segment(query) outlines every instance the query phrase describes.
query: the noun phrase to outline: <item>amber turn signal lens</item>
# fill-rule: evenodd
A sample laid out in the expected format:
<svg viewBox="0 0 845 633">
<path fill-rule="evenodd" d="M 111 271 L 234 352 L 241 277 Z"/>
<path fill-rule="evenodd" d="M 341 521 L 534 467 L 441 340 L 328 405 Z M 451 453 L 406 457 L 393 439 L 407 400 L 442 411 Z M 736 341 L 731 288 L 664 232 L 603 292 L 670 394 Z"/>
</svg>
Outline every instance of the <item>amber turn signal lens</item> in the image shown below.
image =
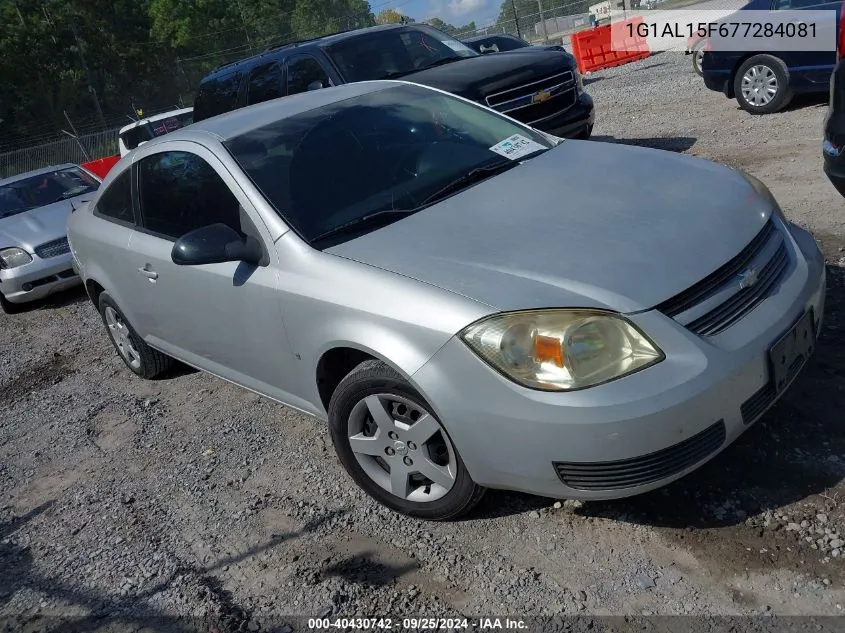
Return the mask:
<svg viewBox="0 0 845 633">
<path fill-rule="evenodd" d="M 564 368 L 564 360 L 561 342 L 560 338 L 540 335 L 536 335 L 535 340 L 535 348 L 534 353 L 536 361 L 540 363 L 549 362 L 554 363 L 557 367 Z"/>
</svg>

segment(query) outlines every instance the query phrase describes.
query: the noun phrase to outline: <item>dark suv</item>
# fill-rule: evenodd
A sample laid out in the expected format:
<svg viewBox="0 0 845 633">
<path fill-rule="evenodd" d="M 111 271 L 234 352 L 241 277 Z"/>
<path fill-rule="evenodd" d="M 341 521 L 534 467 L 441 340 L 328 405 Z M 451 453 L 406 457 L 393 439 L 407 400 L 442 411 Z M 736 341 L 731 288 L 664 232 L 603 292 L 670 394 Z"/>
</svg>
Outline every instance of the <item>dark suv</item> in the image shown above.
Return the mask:
<svg viewBox="0 0 845 633">
<path fill-rule="evenodd" d="M 429 25 L 379 25 L 270 49 L 262 54 L 217 68 L 201 82 L 194 109 L 194 120 L 199 121 L 234 109 L 288 95 L 353 82 L 396 78 L 437 88 L 478 102 L 550 134 L 573 138 L 588 138 L 593 130 L 594 108 L 592 99 L 585 91 L 572 55 L 553 50 L 517 51 L 482 56 L 457 40 Z"/>
</svg>

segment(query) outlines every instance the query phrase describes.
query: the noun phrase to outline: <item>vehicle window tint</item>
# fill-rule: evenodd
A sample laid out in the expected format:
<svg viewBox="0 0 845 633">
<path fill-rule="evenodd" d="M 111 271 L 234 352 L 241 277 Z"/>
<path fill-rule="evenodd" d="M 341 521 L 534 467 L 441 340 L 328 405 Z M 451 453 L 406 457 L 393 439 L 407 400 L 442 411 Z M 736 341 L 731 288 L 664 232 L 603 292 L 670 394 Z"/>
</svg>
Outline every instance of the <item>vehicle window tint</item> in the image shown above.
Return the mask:
<svg viewBox="0 0 845 633">
<path fill-rule="evenodd" d="M 209 81 L 201 86 L 195 104 L 193 120 L 197 121 L 230 111 L 237 107 L 237 97 L 241 74 L 234 72 L 223 77 Z"/>
<path fill-rule="evenodd" d="M 283 82 L 283 64 L 277 61 L 255 67 L 250 73 L 247 94 L 247 104 L 253 104 L 285 96 Z"/>
<path fill-rule="evenodd" d="M 328 87 L 330 83 L 329 77 L 323 68 L 316 59 L 308 57 L 301 57 L 288 64 L 288 94 L 295 94 L 307 91 L 310 85 L 315 82 L 320 82 L 323 87 Z"/>
<path fill-rule="evenodd" d="M 463 58 L 477 56 L 478 53 L 461 42 L 435 29 L 423 26 L 416 26 L 407 28 L 376 32 L 343 40 L 327 49 L 329 53 L 341 71 L 346 81 L 351 82 L 381 79 L 412 72 L 429 66 Z"/>
<path fill-rule="evenodd" d="M 509 51 L 527 47 L 530 45 L 516 38 L 503 37 L 501 38 L 497 38 L 496 42 L 499 51 Z"/>
<path fill-rule="evenodd" d="M 537 143 L 539 149 L 549 149 L 549 141 L 532 130 L 474 104 L 418 86 L 402 85 L 355 97 L 288 117 L 233 138 L 224 144 L 281 217 L 309 240 L 358 218 L 385 210 L 417 208 L 430 196 L 457 178 L 476 168 L 507 160 L 489 148 L 517 133 Z"/>
<path fill-rule="evenodd" d="M 825 0 L 775 0 L 774 8 L 777 10 L 794 10 L 815 7 L 821 7 L 830 3 Z"/>
<path fill-rule="evenodd" d="M 131 182 L 130 171 L 128 168 L 114 180 L 102 194 L 98 200 L 95 208 L 95 212 L 103 216 L 126 222 L 134 223 L 134 217 L 132 207 Z"/>
<path fill-rule="evenodd" d="M 140 125 L 128 130 L 121 135 L 124 144 L 128 150 L 136 149 L 142 141 L 148 141 L 152 138 L 148 127 L 144 125 Z"/>
<path fill-rule="evenodd" d="M 240 232 L 240 206 L 237 199 L 219 175 L 206 161 L 193 153 L 173 151 L 152 155 L 139 162 L 139 180 L 141 212 L 144 227 L 152 232 L 175 239 L 193 230 L 210 224 L 223 223 Z"/>
</svg>

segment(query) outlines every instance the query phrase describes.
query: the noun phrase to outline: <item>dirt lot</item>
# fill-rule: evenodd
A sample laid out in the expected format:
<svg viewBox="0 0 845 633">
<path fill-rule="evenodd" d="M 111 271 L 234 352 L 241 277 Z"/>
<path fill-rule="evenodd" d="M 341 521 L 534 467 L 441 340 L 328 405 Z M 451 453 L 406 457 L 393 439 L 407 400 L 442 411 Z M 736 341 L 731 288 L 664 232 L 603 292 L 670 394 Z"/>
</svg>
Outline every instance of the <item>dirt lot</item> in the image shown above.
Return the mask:
<svg viewBox="0 0 845 633">
<path fill-rule="evenodd" d="M 335 459 L 322 424 L 210 376 L 183 369 L 152 383 L 134 378 L 113 352 L 93 307 L 81 293 L 69 293 L 14 317 L 0 316 L 0 628 L 51 627 L 53 614 L 89 617 L 78 630 L 95 630 L 109 621 L 137 629 L 155 615 L 194 615 L 253 630 L 267 617 L 285 632 L 293 615 L 676 614 L 841 614 L 845 599 L 845 431 L 843 423 L 845 328 L 845 231 L 842 199 L 823 177 L 819 150 L 824 99 L 805 99 L 783 114 L 753 118 L 719 94 L 707 92 L 683 55 L 664 53 L 644 61 L 587 78 L 598 107 L 596 140 L 641 144 L 706 157 L 742 167 L 768 183 L 790 218 L 815 232 L 829 260 L 829 295 L 823 342 L 813 362 L 785 398 L 733 446 L 696 473 L 656 493 L 621 502 L 577 504 L 508 493 L 490 493 L 470 519 L 448 524 L 423 523 L 397 516 L 370 501 L 353 486 Z"/>
</svg>

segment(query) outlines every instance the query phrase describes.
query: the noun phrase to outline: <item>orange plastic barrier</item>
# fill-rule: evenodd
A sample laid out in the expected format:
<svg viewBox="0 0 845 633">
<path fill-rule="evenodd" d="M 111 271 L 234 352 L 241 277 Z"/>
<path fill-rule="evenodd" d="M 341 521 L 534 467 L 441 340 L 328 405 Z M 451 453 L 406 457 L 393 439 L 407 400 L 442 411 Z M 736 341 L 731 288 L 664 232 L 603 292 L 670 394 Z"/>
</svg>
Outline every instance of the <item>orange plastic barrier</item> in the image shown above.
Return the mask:
<svg viewBox="0 0 845 633">
<path fill-rule="evenodd" d="M 84 163 L 81 166 L 101 178 L 105 178 L 105 177 L 113 166 L 120 160 L 121 156 L 119 154 L 107 157 Z"/>
<path fill-rule="evenodd" d="M 588 72 L 613 67 L 648 57 L 650 53 L 646 39 L 637 34 L 638 25 L 643 22 L 642 17 L 636 17 L 625 21 L 578 32 L 570 35 L 573 53 L 576 58 L 579 70 L 582 74 Z"/>
</svg>

